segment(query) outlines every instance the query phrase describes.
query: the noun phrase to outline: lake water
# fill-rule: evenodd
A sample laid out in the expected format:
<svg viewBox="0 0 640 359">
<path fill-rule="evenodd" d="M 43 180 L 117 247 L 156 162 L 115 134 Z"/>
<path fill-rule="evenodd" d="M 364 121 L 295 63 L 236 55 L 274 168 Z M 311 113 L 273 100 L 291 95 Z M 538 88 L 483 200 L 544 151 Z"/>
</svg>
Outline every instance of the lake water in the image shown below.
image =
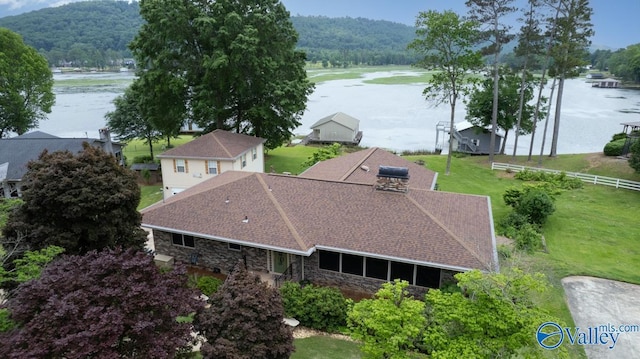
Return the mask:
<svg viewBox="0 0 640 359">
<path fill-rule="evenodd" d="M 382 147 L 399 151 L 406 150 L 434 150 L 436 141 L 436 124 L 440 121 L 450 121 L 450 106 L 446 104 L 434 107 L 423 98 L 422 91 L 425 86 L 420 84 L 404 85 L 385 85 L 365 84 L 363 80 L 407 73 L 397 72 L 378 72 L 365 75 L 362 79 L 330 81 L 318 84 L 310 97 L 299 128 L 295 130 L 296 135 L 311 133 L 310 126 L 319 119 L 337 112 L 343 112 L 360 120 L 360 130 L 364 131 L 361 145 Z M 565 83 L 558 147 L 558 153 L 584 153 L 601 152 L 604 145 L 610 140 L 612 135 L 622 131 L 621 122 L 640 121 L 640 91 L 634 90 L 593 88 L 582 79 L 571 79 Z M 55 87 L 56 101 L 48 120 L 42 121 L 38 130 L 64 137 L 98 137 L 98 129 L 105 126 L 104 115 L 115 108 L 112 102 L 115 97 L 123 93 L 127 85 L 126 81 L 115 86 Z M 54 79 L 106 77 L 132 81 L 134 75 L 129 73 L 111 74 L 55 74 Z M 517 154 L 528 154 L 530 136 L 520 136 Z M 539 122 L 533 154 L 539 154 L 544 122 Z M 464 104 L 459 100 L 456 111 L 456 122 L 464 121 L 466 112 Z M 514 136 L 510 132 L 505 152 L 510 155 L 513 150 Z M 546 143 L 545 154 L 549 148 L 553 118 L 552 112 Z"/>
</svg>

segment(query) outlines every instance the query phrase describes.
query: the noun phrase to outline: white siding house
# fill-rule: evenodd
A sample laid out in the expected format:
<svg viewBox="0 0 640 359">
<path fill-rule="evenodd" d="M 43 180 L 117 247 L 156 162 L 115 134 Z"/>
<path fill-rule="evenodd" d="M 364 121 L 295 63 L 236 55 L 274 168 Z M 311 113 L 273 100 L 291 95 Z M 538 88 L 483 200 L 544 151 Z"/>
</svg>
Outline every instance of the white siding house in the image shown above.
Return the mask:
<svg viewBox="0 0 640 359">
<path fill-rule="evenodd" d="M 205 180 L 227 171 L 232 170 L 254 172 L 264 172 L 264 154 L 263 145 L 266 139 L 220 130 L 216 130 L 208 134 L 201 136 L 186 144 L 169 150 L 157 156 L 161 161 L 163 185 L 163 193 L 165 199 Z"/>
<path fill-rule="evenodd" d="M 310 127 L 313 131 L 310 137 L 310 142 L 318 142 L 329 143 L 333 142 L 353 144 L 359 143 L 362 133 L 359 129 L 359 120 L 341 112 L 336 113 L 321 119 Z"/>
</svg>

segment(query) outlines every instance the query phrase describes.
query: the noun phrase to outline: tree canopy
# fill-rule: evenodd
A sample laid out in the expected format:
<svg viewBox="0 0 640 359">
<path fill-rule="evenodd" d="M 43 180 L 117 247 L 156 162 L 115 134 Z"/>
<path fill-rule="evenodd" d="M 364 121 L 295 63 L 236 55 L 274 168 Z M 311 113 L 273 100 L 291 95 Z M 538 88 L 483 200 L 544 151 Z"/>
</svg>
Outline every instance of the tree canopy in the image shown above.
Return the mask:
<svg viewBox="0 0 640 359">
<path fill-rule="evenodd" d="M 521 113 L 522 117 L 519 124 L 520 135 L 531 133 L 534 121 L 539 121 L 546 115 L 545 111 L 538 111 L 538 119 L 533 119 L 535 105 L 530 103 L 534 96 L 534 89 L 537 82 L 529 72 L 525 77 L 524 87 L 522 87 L 521 78 L 515 73 L 505 68 L 500 75 L 497 126 L 505 132 L 500 153 L 504 153 L 505 144 L 510 130 L 518 130 L 518 114 Z M 486 78 L 479 87 L 472 92 L 467 103 L 467 119 L 473 124 L 481 128 L 489 127 L 492 123 L 492 108 L 494 88 L 493 78 Z M 520 95 L 523 95 L 522 112 L 520 112 Z"/>
<path fill-rule="evenodd" d="M 239 262 L 224 283 L 210 299 L 210 306 L 199 311 L 194 320 L 194 327 L 206 340 L 201 347 L 201 353 L 205 359 L 250 359 L 254 358 L 269 359 L 287 359 L 294 350 L 292 333 L 283 321 L 284 311 L 280 294 L 277 289 L 268 287 L 259 277 L 248 272 L 243 263 Z"/>
<path fill-rule="evenodd" d="M 27 171 L 23 179 L 23 204 L 9 215 L 5 230 L 6 242 L 12 242 L 23 236 L 28 249 L 35 250 L 52 245 L 63 247 L 68 254 L 82 254 L 92 250 L 98 250 L 108 247 L 113 248 L 117 246 L 143 248 L 146 238 L 145 232 L 140 228 L 141 216 L 137 210 L 140 197 L 140 191 L 133 173 L 117 164 L 115 158 L 98 148 L 92 146 L 85 142 L 84 149 L 75 155 L 69 151 L 43 152 L 37 160 L 29 162 Z"/>
<path fill-rule="evenodd" d="M 12 131 L 20 135 L 37 126 L 40 120 L 46 119 L 46 114 L 51 112 L 51 108 L 55 101 L 55 96 L 52 91 L 53 83 L 53 75 L 48 67 L 46 59 L 33 48 L 25 44 L 19 35 L 5 28 L 0 28 L 0 138 L 5 137 Z"/>
<path fill-rule="evenodd" d="M 418 62 L 418 66 L 426 68 L 435 68 L 441 71 L 433 73 L 423 93 L 427 99 L 437 103 L 447 103 L 451 106 L 450 129 L 454 128 L 455 111 L 457 100 L 467 93 L 469 82 L 474 81 L 467 75 L 471 70 L 478 69 L 482 64 L 481 56 L 479 52 L 473 50 L 473 46 L 476 42 L 479 35 L 477 23 L 465 20 L 454 12 L 448 11 L 441 13 L 433 11 L 419 13 L 416 22 L 416 35 L 419 37 L 408 46 L 424 57 Z M 453 131 L 450 131 L 449 150 L 445 174 L 449 174 L 453 149 Z"/>
<path fill-rule="evenodd" d="M 193 313 L 204 304 L 188 286 L 184 267 L 178 266 L 168 272 L 159 268 L 153 263 L 153 257 L 139 251 L 118 249 L 99 252 L 91 252 L 83 256 L 66 256 L 49 264 L 39 278 L 21 285 L 7 304 L 15 328 L 1 335 L 0 356 L 4 358 L 48 357 L 65 358 L 174 358 L 177 350 L 191 343 L 191 324 L 178 318 Z"/>
<path fill-rule="evenodd" d="M 306 78 L 304 53 L 295 49 L 298 36 L 283 5 L 277 0 L 243 1 L 222 0 L 211 3 L 207 1 L 186 2 L 174 0 L 160 2 L 144 0 L 140 2 L 141 14 L 146 22 L 130 45 L 139 66 L 138 76 L 143 83 L 145 79 L 161 77 L 167 88 L 160 93 L 174 96 L 143 97 L 146 106 L 157 108 L 171 99 L 178 99 L 165 108 L 179 124 L 187 117 L 208 132 L 218 128 L 266 138 L 266 148 L 274 148 L 289 140 L 293 130 L 300 125 L 299 121 L 306 106 L 307 97 L 314 87 Z"/>
</svg>

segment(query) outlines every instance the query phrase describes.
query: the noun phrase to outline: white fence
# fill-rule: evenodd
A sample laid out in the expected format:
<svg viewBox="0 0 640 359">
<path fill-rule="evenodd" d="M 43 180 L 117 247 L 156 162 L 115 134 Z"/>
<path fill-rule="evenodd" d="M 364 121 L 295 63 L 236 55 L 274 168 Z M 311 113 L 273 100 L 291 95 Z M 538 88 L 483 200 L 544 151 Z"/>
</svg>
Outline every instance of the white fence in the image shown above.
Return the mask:
<svg viewBox="0 0 640 359">
<path fill-rule="evenodd" d="M 640 182 L 636 182 L 627 180 L 614 178 L 581 173 L 565 172 L 567 176 L 578 178 L 584 182 L 593 184 L 610 186 L 618 188 L 640 191 Z M 501 170 L 517 172 L 526 170 L 533 171 L 540 171 L 548 173 L 560 173 L 564 171 L 532 167 L 503 163 L 492 162 L 492 170 Z"/>
</svg>

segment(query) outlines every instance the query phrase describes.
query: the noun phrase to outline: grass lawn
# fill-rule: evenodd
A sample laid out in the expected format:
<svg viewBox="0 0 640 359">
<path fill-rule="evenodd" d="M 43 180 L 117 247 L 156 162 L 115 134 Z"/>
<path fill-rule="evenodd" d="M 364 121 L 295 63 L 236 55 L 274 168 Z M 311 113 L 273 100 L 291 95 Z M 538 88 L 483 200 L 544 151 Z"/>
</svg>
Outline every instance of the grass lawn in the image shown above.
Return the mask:
<svg viewBox="0 0 640 359">
<path fill-rule="evenodd" d="M 154 185 L 150 186 L 142 185 L 140 186 L 141 192 L 141 200 L 139 204 L 137 209 L 140 210 L 149 206 L 161 200 L 162 200 L 163 196 L 161 184 L 157 184 L 159 185 Z"/>
<path fill-rule="evenodd" d="M 123 150 L 123 154 L 127 160 L 127 164 L 131 164 L 131 162 L 135 157 L 142 156 L 147 156 L 151 153 L 148 144 L 141 140 L 133 140 L 127 142 Z M 182 135 L 177 138 L 171 139 L 171 146 L 175 147 L 191 141 L 194 137 L 190 135 Z M 153 143 L 154 159 L 156 155 L 160 154 L 166 150 L 166 139 Z"/>
<path fill-rule="evenodd" d="M 296 351 L 292 354 L 291 359 L 361 359 L 361 352 L 357 343 L 327 336 L 314 336 L 307 338 L 294 340 Z"/>
<path fill-rule="evenodd" d="M 295 175 L 299 174 L 305 170 L 307 167 L 302 165 L 313 153 L 317 151 L 319 147 L 311 146 L 302 146 L 287 147 L 283 146 L 269 151 L 265 154 L 265 172 L 270 172 L 272 167 L 276 173 L 289 172 Z"/>
</svg>

